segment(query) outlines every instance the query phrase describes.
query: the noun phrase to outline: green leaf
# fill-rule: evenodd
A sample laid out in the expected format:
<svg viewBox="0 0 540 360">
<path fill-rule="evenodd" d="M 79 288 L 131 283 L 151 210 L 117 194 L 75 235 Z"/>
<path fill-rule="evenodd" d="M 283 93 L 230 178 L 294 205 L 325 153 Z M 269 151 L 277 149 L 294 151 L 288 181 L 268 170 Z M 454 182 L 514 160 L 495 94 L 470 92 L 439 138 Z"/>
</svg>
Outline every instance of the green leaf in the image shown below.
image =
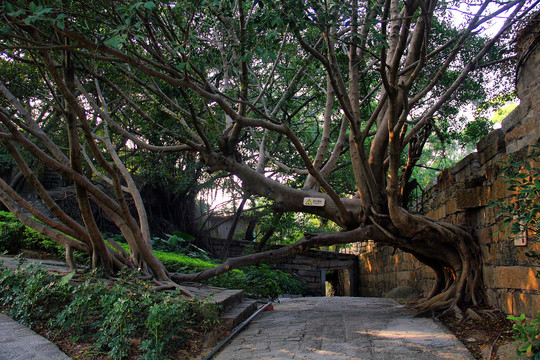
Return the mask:
<svg viewBox="0 0 540 360">
<path fill-rule="evenodd" d="M 8 13 L 9 16 L 13 17 L 17 17 L 25 13 L 25 11 L 21 9 L 20 10 L 13 12 Z"/>
<path fill-rule="evenodd" d="M 51 8 L 45 8 L 38 10 L 36 14 L 37 15 L 43 17 L 43 15 L 47 14 L 53 11 L 53 9 Z"/>
<path fill-rule="evenodd" d="M 532 356 L 532 344 L 531 344 L 527 347 L 526 352 L 526 356 L 528 356 L 528 357 Z"/>
<path fill-rule="evenodd" d="M 58 282 L 58 286 L 62 286 L 65 285 L 73 278 L 76 273 L 76 271 L 73 271 L 68 274 L 63 276 Z"/>
<path fill-rule="evenodd" d="M 37 19 L 33 16 L 30 16 L 28 17 L 24 20 L 24 23 L 27 25 L 29 25 Z"/>
<path fill-rule="evenodd" d="M 156 8 L 158 6 L 154 3 L 156 2 L 151 1 L 147 1 L 144 5 L 145 8 L 149 10 L 152 10 Z"/>
<path fill-rule="evenodd" d="M 5 1 L 4 6 L 6 10 L 6 11 L 11 12 L 15 9 L 13 5 L 11 3 L 7 2 L 6 3 Z"/>
<path fill-rule="evenodd" d="M 119 46 L 122 42 L 121 38 L 119 36 L 115 36 L 105 41 L 104 44 L 111 47 L 115 48 Z"/>
</svg>

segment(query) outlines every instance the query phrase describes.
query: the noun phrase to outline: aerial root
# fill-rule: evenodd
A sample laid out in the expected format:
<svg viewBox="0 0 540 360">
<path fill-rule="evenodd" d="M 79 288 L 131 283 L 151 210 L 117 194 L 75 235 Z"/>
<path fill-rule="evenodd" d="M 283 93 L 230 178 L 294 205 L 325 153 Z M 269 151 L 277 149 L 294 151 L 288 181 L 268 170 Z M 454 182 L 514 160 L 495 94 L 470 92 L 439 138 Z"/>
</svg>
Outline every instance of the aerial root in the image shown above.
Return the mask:
<svg viewBox="0 0 540 360">
<path fill-rule="evenodd" d="M 502 313 L 501 310 L 497 309 L 486 309 L 482 310 L 478 310 L 477 312 L 490 318 L 494 320 L 497 320 L 498 318 L 497 313 L 500 314 Z"/>
<path fill-rule="evenodd" d="M 183 294 L 189 297 L 194 297 L 194 294 L 193 294 L 189 291 L 178 284 L 172 281 L 159 281 L 153 278 L 153 282 L 158 286 L 153 287 L 152 290 L 155 291 L 176 290 L 180 291 Z"/>
</svg>

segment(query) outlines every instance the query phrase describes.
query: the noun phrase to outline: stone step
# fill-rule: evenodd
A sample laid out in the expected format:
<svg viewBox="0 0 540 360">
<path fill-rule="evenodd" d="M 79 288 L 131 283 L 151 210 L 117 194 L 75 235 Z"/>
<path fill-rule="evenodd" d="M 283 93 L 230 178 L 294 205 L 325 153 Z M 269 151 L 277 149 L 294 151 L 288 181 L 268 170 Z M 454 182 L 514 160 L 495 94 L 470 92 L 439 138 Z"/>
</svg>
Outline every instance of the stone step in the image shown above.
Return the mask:
<svg viewBox="0 0 540 360">
<path fill-rule="evenodd" d="M 211 348 L 221 341 L 239 325 L 259 309 L 257 301 L 249 299 L 243 300 L 239 303 L 235 303 L 233 304 L 219 316 L 219 325 L 214 328 L 207 336 L 204 345 L 207 348 Z"/>
<path fill-rule="evenodd" d="M 221 324 L 227 332 L 232 330 L 240 324 L 255 312 L 258 308 L 258 303 L 254 300 L 246 299 L 240 303 L 223 313 L 220 317 L 220 322 Z"/>
<path fill-rule="evenodd" d="M 240 303 L 244 300 L 244 294 L 243 290 L 223 290 L 216 293 L 210 298 L 209 303 L 217 305 L 221 305 L 221 313 L 224 313 L 235 306 Z"/>
</svg>

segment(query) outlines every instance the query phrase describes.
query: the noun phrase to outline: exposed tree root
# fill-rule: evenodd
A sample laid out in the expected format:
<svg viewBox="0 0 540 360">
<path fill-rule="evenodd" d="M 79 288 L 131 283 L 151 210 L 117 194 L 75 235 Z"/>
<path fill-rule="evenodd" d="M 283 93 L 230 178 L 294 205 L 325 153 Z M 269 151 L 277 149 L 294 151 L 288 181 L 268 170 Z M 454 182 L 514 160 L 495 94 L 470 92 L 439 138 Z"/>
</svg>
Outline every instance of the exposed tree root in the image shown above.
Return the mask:
<svg viewBox="0 0 540 360">
<path fill-rule="evenodd" d="M 189 297 L 194 297 L 194 294 L 193 294 L 189 291 L 178 284 L 172 281 L 158 281 L 154 279 L 154 282 L 157 286 L 151 289 L 154 291 L 176 290 L 178 290 L 183 294 Z"/>
<path fill-rule="evenodd" d="M 434 270 L 436 278 L 435 284 L 426 299 L 413 307 L 421 315 L 438 315 L 452 314 L 460 319 L 464 319 L 463 310 L 467 313 L 467 309 L 471 306 L 476 306 L 482 303 L 484 299 L 484 290 L 481 278 L 481 256 L 479 244 L 475 238 L 469 233 L 457 226 L 419 215 L 414 215 L 401 208 L 391 210 L 392 225 L 396 226 L 395 232 L 399 234 L 399 247 L 403 250 L 412 254 L 420 261 Z"/>
</svg>

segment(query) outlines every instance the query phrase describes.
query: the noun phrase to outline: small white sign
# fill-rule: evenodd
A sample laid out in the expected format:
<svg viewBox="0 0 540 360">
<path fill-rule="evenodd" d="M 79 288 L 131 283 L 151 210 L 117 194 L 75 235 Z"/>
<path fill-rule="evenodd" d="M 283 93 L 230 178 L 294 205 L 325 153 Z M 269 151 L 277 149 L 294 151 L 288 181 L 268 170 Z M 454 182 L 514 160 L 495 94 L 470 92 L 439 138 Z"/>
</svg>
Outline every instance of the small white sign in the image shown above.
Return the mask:
<svg viewBox="0 0 540 360">
<path fill-rule="evenodd" d="M 514 245 L 517 246 L 526 246 L 527 244 L 527 238 L 525 233 L 520 236 L 516 238 L 514 238 Z"/>
<path fill-rule="evenodd" d="M 303 205 L 306 206 L 312 206 L 321 207 L 325 205 L 325 199 L 323 198 L 317 198 L 309 197 L 305 197 L 303 200 Z"/>
</svg>

